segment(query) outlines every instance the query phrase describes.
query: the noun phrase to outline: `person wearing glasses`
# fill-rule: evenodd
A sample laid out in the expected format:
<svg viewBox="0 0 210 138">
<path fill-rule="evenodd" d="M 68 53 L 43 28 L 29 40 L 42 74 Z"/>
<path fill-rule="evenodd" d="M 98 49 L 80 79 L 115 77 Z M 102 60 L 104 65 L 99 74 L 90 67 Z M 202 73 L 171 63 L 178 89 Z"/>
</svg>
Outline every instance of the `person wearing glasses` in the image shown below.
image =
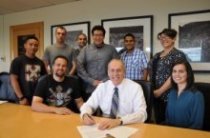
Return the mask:
<svg viewBox="0 0 210 138">
<path fill-rule="evenodd" d="M 175 48 L 174 45 L 176 40 L 177 32 L 176 30 L 172 29 L 165 28 L 157 35 L 158 39 L 160 42 L 163 48 L 163 50 L 155 54 L 155 56 L 151 60 L 149 64 L 149 68 L 150 80 L 152 83 L 153 90 L 154 96 L 154 103 L 155 119 L 157 124 L 161 123 L 165 121 L 165 107 L 166 109 L 168 91 L 171 86 L 171 80 L 170 82 L 171 77 L 170 73 L 172 65 L 178 60 L 182 59 L 186 60 L 186 58 L 185 54 L 181 51 Z"/>
<path fill-rule="evenodd" d="M 103 26 L 97 25 L 93 27 L 92 31 L 92 35 L 93 43 L 83 48 L 77 58 L 77 72 L 78 76 L 82 78 L 82 79 L 85 84 L 86 88 L 84 97 L 83 97 L 85 101 L 89 98 L 91 94 L 98 85 L 103 82 L 107 80 L 108 80 L 107 70 L 108 62 L 115 58 L 119 58 L 119 56 L 114 46 L 108 45 L 104 43 L 105 34 L 105 30 Z"/>
</svg>

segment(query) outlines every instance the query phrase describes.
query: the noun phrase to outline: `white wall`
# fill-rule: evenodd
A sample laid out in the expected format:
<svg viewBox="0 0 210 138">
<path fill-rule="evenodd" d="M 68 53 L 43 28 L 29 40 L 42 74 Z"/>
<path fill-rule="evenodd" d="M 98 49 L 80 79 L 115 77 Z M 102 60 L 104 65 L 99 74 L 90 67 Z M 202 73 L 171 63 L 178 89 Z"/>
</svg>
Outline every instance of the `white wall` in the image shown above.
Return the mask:
<svg viewBox="0 0 210 138">
<path fill-rule="evenodd" d="M 16 25 L 34 22 L 43 21 L 44 23 L 44 42 L 45 46 L 50 45 L 50 26 L 57 24 L 70 23 L 86 21 L 91 21 L 91 26 L 101 23 L 101 19 L 114 18 L 134 16 L 152 15 L 154 16 L 153 49 L 153 54 L 162 49 L 159 43 L 156 39 L 156 34 L 164 28 L 168 26 L 168 13 L 181 12 L 209 9 L 210 0 L 201 0 L 197 1 L 193 0 L 140 0 L 81 0 L 83 1 L 73 2 L 69 3 L 50 7 L 37 9 L 29 11 L 10 14 L 4 15 L 4 22 L 3 20 L 3 16 L 0 16 L 0 41 L 0 50 L 0 54 L 6 53 L 6 62 L 0 62 L 0 71 L 8 71 L 9 69 L 11 58 L 10 60 L 9 27 L 12 25 Z M 199 81 L 210 82 L 210 74 L 196 74 L 196 80 Z M 4 28 L 4 33 L 3 35 L 2 28 Z"/>
<path fill-rule="evenodd" d="M 0 57 L 2 57 L 2 54 L 4 50 L 3 49 L 3 35 L 4 31 L 3 26 L 3 16 L 0 15 Z M 0 65 L 2 63 L 0 60 Z M 0 66 L 0 68 L 1 68 L 1 67 Z"/>
<path fill-rule="evenodd" d="M 4 52 L 3 47 L 3 16 L 0 16 L 0 58 L 2 55 L 3 50 Z M 1 62 L 0 61 L 0 63 L 1 63 Z"/>
</svg>

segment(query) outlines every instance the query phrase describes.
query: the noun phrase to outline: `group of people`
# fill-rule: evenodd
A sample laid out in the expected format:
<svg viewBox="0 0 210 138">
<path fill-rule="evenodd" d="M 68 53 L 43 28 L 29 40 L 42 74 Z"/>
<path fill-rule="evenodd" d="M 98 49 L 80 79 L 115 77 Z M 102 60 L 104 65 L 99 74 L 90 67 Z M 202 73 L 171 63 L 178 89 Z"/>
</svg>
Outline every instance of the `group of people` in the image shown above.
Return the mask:
<svg viewBox="0 0 210 138">
<path fill-rule="evenodd" d="M 39 43 L 38 39 L 34 36 L 27 37 L 24 43 L 25 54 L 14 59 L 11 64 L 10 73 L 11 83 L 18 99 L 19 104 L 26 105 L 30 105 L 34 111 L 55 113 L 64 115 L 80 111 L 81 119 L 85 125 L 92 125 L 96 123 L 92 115 L 100 109 L 104 118 L 99 123 L 99 129 L 107 129 L 115 127 L 119 125 L 134 123 L 143 122 L 147 119 L 146 104 L 142 88 L 135 80 L 146 80 L 149 73 L 154 95 L 154 100 L 155 118 L 157 123 L 165 124 L 182 127 L 195 128 L 199 129 L 202 128 L 204 109 L 204 100 L 202 95 L 194 86 L 194 78 L 191 66 L 188 62 L 184 53 L 176 49 L 174 45 L 176 38 L 176 31 L 172 29 L 165 29 L 157 35 L 164 50 L 155 55 L 149 62 L 145 53 L 141 50 L 135 47 L 135 36 L 129 32 L 124 37 L 125 50 L 119 54 L 113 46 L 104 43 L 105 33 L 103 26 L 97 25 L 92 28 L 92 44 L 87 45 L 87 36 L 84 34 L 79 34 L 76 40 L 78 44 L 74 49 L 69 46 L 65 43 L 65 39 L 67 32 L 64 27 L 58 26 L 55 31 L 56 43 L 46 48 L 42 60 L 36 57 Z"/>
<path fill-rule="evenodd" d="M 194 83 L 194 75 L 191 67 L 187 60 L 187 58 L 183 52 L 175 48 L 174 45 L 176 40 L 177 32 L 173 29 L 163 29 L 157 36 L 158 39 L 163 47 L 163 50 L 154 55 L 154 56 L 150 62 L 148 68 L 150 76 L 154 98 L 154 103 L 155 119 L 158 124 L 162 123 L 174 126 L 190 128 L 198 129 L 202 129 L 204 114 L 204 99 L 201 93 L 195 88 Z"/>
</svg>

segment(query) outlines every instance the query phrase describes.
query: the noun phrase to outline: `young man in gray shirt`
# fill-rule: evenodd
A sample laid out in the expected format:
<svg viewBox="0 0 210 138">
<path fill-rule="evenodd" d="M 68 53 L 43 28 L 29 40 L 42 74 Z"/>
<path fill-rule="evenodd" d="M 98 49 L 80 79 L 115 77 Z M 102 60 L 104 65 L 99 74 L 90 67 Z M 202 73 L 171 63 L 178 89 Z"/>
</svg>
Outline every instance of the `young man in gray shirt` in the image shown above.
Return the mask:
<svg viewBox="0 0 210 138">
<path fill-rule="evenodd" d="M 67 30 L 62 26 L 57 26 L 55 32 L 56 43 L 52 45 L 47 47 L 45 50 L 43 60 L 45 64 L 46 69 L 47 69 L 49 74 L 50 73 L 52 72 L 52 63 L 55 57 L 57 57 L 59 55 L 65 56 L 68 60 L 69 62 L 67 67 L 67 71 L 66 74 L 69 75 L 74 75 L 76 68 L 76 64 L 74 58 L 73 48 L 72 48 L 68 45 L 65 43 L 65 39 L 67 34 Z"/>
<path fill-rule="evenodd" d="M 83 48 L 77 58 L 78 76 L 81 77 L 84 82 L 86 86 L 86 91 L 84 95 L 83 96 L 84 100 L 86 101 L 89 97 L 98 84 L 107 80 L 108 80 L 107 69 L 108 63 L 114 58 L 119 58 L 119 56 L 114 46 L 108 45 L 104 43 L 105 33 L 105 29 L 101 26 L 94 26 L 92 30 L 92 37 L 93 43 Z"/>
</svg>

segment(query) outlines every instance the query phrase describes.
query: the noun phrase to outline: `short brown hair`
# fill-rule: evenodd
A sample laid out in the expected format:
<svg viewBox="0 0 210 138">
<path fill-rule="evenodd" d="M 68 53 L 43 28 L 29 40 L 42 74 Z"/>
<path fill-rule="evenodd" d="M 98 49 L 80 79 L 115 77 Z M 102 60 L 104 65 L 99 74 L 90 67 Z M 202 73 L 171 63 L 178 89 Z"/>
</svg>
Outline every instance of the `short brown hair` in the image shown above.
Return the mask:
<svg viewBox="0 0 210 138">
<path fill-rule="evenodd" d="M 159 33 L 158 33 L 157 37 L 159 40 L 161 34 L 162 35 L 163 34 L 171 38 L 172 39 L 174 39 L 176 37 L 177 33 L 177 31 L 173 29 L 168 28 L 170 29 L 166 28 L 164 29 Z"/>
</svg>

